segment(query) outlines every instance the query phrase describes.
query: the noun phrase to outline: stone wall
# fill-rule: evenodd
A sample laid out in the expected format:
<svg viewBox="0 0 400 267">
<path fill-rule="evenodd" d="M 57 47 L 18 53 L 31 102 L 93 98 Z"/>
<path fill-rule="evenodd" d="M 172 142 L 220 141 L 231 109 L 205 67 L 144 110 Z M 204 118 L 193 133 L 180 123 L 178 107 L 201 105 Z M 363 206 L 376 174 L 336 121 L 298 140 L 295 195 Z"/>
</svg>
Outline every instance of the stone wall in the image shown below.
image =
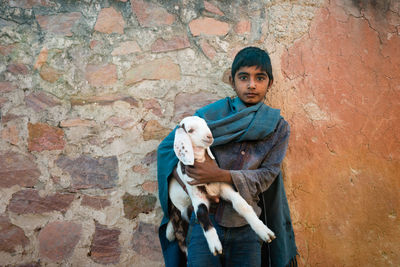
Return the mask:
<svg viewBox="0 0 400 267">
<path fill-rule="evenodd" d="M 275 81 L 267 100 L 267 104 L 281 109 L 292 130 L 288 154 L 284 164 L 285 182 L 300 254 L 300 266 L 400 266 L 399 218 L 400 128 L 400 2 L 396 0 L 316 0 L 202 1 L 180 0 L 172 1 L 124 0 L 117 1 L 0 0 L 0 134 L 0 266 L 163 266 L 156 229 L 163 215 L 157 197 L 156 166 L 156 147 L 183 116 L 214 100 L 235 94 L 227 83 L 230 64 L 236 52 L 244 46 L 255 45 L 269 50 L 273 62 Z"/>
</svg>

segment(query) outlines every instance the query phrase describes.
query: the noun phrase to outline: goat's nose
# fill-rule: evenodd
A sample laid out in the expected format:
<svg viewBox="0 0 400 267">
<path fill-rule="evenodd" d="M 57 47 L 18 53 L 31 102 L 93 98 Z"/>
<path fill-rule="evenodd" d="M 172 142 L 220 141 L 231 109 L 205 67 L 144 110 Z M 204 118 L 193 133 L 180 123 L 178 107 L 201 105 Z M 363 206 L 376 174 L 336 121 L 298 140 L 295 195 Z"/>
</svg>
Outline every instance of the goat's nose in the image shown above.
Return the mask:
<svg viewBox="0 0 400 267">
<path fill-rule="evenodd" d="M 209 134 L 206 136 L 208 140 L 212 140 L 213 138 L 211 134 Z"/>
</svg>

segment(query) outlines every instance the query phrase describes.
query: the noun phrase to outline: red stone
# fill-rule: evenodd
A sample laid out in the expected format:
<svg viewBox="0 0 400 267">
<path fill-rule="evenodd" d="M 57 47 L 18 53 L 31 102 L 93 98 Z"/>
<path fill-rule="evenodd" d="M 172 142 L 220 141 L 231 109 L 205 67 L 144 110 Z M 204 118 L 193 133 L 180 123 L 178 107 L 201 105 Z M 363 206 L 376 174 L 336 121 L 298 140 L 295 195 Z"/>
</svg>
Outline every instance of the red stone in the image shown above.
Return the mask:
<svg viewBox="0 0 400 267">
<path fill-rule="evenodd" d="M 121 251 L 121 246 L 119 242 L 119 236 L 121 233 L 121 231 L 117 229 L 110 229 L 105 226 L 100 224 L 95 220 L 95 231 L 92 242 L 90 250 L 90 255 L 91 259 L 97 263 L 104 264 L 115 264 L 119 263 Z"/>
<path fill-rule="evenodd" d="M 124 29 L 125 23 L 121 13 L 118 12 L 112 7 L 108 8 L 105 8 L 101 10 L 98 16 L 95 27 L 94 28 L 95 30 L 100 32 L 110 34 L 115 32 L 116 33 L 122 34 L 124 33 Z"/>
<path fill-rule="evenodd" d="M 208 58 L 212 60 L 215 57 L 216 53 L 215 49 L 206 41 L 205 40 L 201 40 L 200 42 L 200 46 L 203 52 Z"/>
<path fill-rule="evenodd" d="M 126 41 L 128 42 L 123 42 L 117 47 L 112 51 L 111 55 L 115 56 L 126 55 L 134 53 L 141 52 L 141 50 L 139 46 L 136 41 Z"/>
<path fill-rule="evenodd" d="M 30 72 L 27 66 L 23 64 L 19 63 L 14 63 L 16 64 L 11 64 L 7 66 L 7 71 L 8 71 L 14 74 L 18 75 L 18 74 L 22 75 L 26 75 Z"/>
<path fill-rule="evenodd" d="M 10 125 L 2 130 L 1 133 L 2 139 L 6 140 L 10 143 L 14 145 L 17 145 L 19 140 L 18 135 L 19 137 L 19 132 L 16 126 L 14 125 Z"/>
<path fill-rule="evenodd" d="M 96 122 L 91 120 L 84 120 L 77 118 L 76 119 L 72 119 L 64 120 L 60 122 L 60 127 L 64 128 L 77 127 L 94 127 L 96 124 Z"/>
<path fill-rule="evenodd" d="M 17 192 L 13 194 L 8 206 L 8 210 L 17 214 L 33 214 L 57 211 L 64 213 L 67 211 L 70 205 L 75 198 L 74 194 L 64 193 L 58 193 L 50 195 L 43 197 L 40 196 L 37 190 L 29 189 L 25 189 Z"/>
<path fill-rule="evenodd" d="M 151 48 L 152 52 L 158 53 L 160 52 L 164 52 L 178 50 L 190 47 L 190 43 L 186 35 L 184 36 L 176 36 L 171 39 L 167 40 L 162 39 L 162 38 L 157 39 L 152 45 Z"/>
<path fill-rule="evenodd" d="M 41 68 L 40 73 L 39 73 L 41 78 L 44 80 L 49 82 L 52 83 L 56 82 L 62 75 L 63 74 L 59 71 L 51 67 L 47 64 L 44 64 Z"/>
<path fill-rule="evenodd" d="M 116 156 L 107 157 L 103 157 L 93 158 L 87 155 L 82 155 L 78 158 L 74 159 L 71 159 L 63 155 L 61 155 L 55 162 L 57 165 L 59 167 L 70 174 L 71 178 L 71 184 L 74 189 L 79 189 L 98 188 L 102 189 L 111 188 L 115 187 L 118 180 L 118 160 Z"/>
<path fill-rule="evenodd" d="M 116 65 L 112 64 L 107 64 L 109 65 L 87 65 L 86 70 L 86 78 L 91 85 L 94 86 L 98 87 L 105 86 L 109 86 L 115 84 L 118 78 L 117 75 L 117 70 Z"/>
<path fill-rule="evenodd" d="M 62 104 L 56 98 L 47 94 L 43 92 L 35 92 L 37 93 L 32 93 L 28 95 L 25 97 L 25 101 L 26 105 L 34 110 L 34 111 L 39 112 L 49 107 L 53 107 Z"/>
<path fill-rule="evenodd" d="M 158 183 L 153 181 L 147 181 L 142 184 L 142 188 L 143 190 L 148 192 L 151 193 L 155 193 L 157 191 L 158 187 Z"/>
<path fill-rule="evenodd" d="M 16 45 L 12 44 L 10 45 L 0 45 L 0 54 L 4 56 L 6 56 L 10 54 L 11 54 L 11 53 L 13 50 L 15 46 Z"/>
<path fill-rule="evenodd" d="M 140 174 L 147 174 L 149 171 L 149 169 L 141 165 L 136 165 L 132 167 L 132 171 Z"/>
<path fill-rule="evenodd" d="M 124 129 L 128 129 L 133 127 L 137 123 L 132 118 L 128 117 L 116 117 L 114 116 L 110 118 L 106 121 L 107 126 L 108 125 L 112 125 L 110 126 L 118 127 Z"/>
<path fill-rule="evenodd" d="M 225 22 L 219 21 L 215 19 L 211 18 L 200 18 L 192 21 L 189 24 L 190 31 L 192 32 L 193 36 L 198 36 L 202 34 L 207 35 L 216 35 L 221 36 L 226 35 L 229 31 L 229 24 Z"/>
<path fill-rule="evenodd" d="M 248 20 L 241 20 L 235 25 L 234 30 L 236 33 L 240 34 L 249 33 L 251 30 L 251 22 Z"/>
<path fill-rule="evenodd" d="M 39 69 L 47 62 L 48 54 L 48 49 L 45 47 L 43 47 L 39 54 L 35 64 L 34 67 L 34 69 Z"/>
<path fill-rule="evenodd" d="M 38 168 L 34 162 L 34 158 L 31 156 L 27 156 L 14 152 L 8 152 L 0 155 L 0 188 L 7 188 L 11 187 L 15 185 L 19 185 L 25 187 L 33 187 L 37 182 L 41 174 Z"/>
<path fill-rule="evenodd" d="M 0 215 L 0 251 L 8 252 L 9 253 L 13 253 L 15 252 L 17 247 L 20 246 L 25 247 L 29 242 L 29 240 L 25 235 L 24 231 L 20 228 L 19 227 L 12 224 L 9 219 L 6 215 Z"/>
<path fill-rule="evenodd" d="M 135 14 L 137 19 L 139 23 L 142 27 L 149 27 L 167 25 L 171 25 L 175 21 L 175 17 L 162 7 L 154 3 L 141 0 L 131 0 L 131 4 L 133 13 Z"/>
<path fill-rule="evenodd" d="M 71 256 L 75 247 L 81 238 L 82 226 L 78 224 L 73 222 L 63 221 L 56 221 L 48 224 L 41 230 L 38 236 L 39 244 L 39 250 L 40 256 L 48 259 L 54 262 L 59 262 L 68 258 Z"/>
<path fill-rule="evenodd" d="M 10 82 L 0 82 L 0 93 L 5 93 L 13 91 L 18 88 L 15 86 Z"/>
<path fill-rule="evenodd" d="M 151 120 L 146 123 L 143 131 L 143 138 L 145 141 L 152 140 L 161 140 L 165 138 L 171 131 L 171 129 L 164 127 L 156 120 Z"/>
<path fill-rule="evenodd" d="M 91 196 L 84 195 L 82 198 L 81 205 L 86 206 L 88 206 L 97 210 L 100 210 L 106 207 L 111 205 L 110 201 L 105 197 Z"/>
<path fill-rule="evenodd" d="M 62 129 L 55 127 L 42 123 L 35 123 L 37 124 L 28 123 L 28 129 L 29 133 L 28 142 L 28 150 L 33 151 L 56 150 L 60 150 L 64 149 L 65 143 L 64 137 L 64 133 Z"/>
<path fill-rule="evenodd" d="M 47 16 L 37 15 L 36 18 L 41 28 L 45 31 L 63 35 L 68 36 L 72 36 L 72 34 L 71 30 L 77 20 L 79 20 L 81 16 L 81 12 L 74 12 L 70 13 L 62 13 L 57 15 L 53 15 Z"/>
<path fill-rule="evenodd" d="M 134 232 L 132 238 L 132 249 L 138 254 L 144 257 L 153 261 L 159 261 L 163 260 L 162 255 L 161 247 L 159 242 L 154 241 L 158 239 L 157 226 L 148 223 L 140 222 L 137 228 Z"/>
</svg>

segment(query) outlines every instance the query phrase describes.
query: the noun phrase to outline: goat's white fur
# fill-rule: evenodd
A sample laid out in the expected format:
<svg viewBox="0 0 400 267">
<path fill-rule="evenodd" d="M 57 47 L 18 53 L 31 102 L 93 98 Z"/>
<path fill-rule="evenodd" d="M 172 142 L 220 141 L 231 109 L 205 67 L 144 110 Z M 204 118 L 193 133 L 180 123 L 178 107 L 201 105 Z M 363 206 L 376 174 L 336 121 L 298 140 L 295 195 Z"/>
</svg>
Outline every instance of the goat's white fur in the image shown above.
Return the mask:
<svg viewBox="0 0 400 267">
<path fill-rule="evenodd" d="M 213 160 L 214 158 L 209 148 L 213 141 L 212 134 L 205 121 L 202 118 L 195 116 L 184 118 L 181 122 L 179 127 L 176 131 L 174 143 L 174 150 L 179 160 L 185 165 L 193 165 L 194 161 L 205 162 L 205 150 Z M 240 215 L 244 217 L 251 227 L 259 236 L 264 241 L 270 242 L 275 238 L 275 234 L 259 219 L 252 208 L 229 184 L 225 183 L 216 182 L 204 185 L 209 196 L 219 196 L 223 199 L 231 202 L 233 207 Z M 195 215 L 200 204 L 205 204 L 208 210 L 210 204 L 206 194 L 198 189 L 198 186 L 191 186 L 188 182 L 192 181 L 192 178 L 182 172 L 181 166 L 178 162 L 177 168 L 177 172 L 180 178 L 187 188 L 188 195 L 183 189 L 177 181 L 173 178 L 169 181 L 169 194 L 171 201 L 178 210 L 180 210 L 182 218 L 188 221 L 187 209 L 191 203 L 193 204 Z M 205 236 L 210 250 L 212 254 L 222 253 L 222 246 L 215 230 L 212 226 L 208 231 L 204 231 Z M 167 237 L 170 241 L 174 240 L 174 232 L 171 221 L 167 227 Z"/>
</svg>

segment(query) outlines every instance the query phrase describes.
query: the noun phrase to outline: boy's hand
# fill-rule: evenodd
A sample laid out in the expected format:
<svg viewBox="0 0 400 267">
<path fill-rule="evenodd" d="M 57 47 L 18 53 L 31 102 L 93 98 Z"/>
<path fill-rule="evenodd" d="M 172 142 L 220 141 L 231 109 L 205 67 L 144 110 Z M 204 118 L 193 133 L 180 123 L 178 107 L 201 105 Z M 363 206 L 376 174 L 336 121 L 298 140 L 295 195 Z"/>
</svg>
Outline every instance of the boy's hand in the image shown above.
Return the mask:
<svg viewBox="0 0 400 267">
<path fill-rule="evenodd" d="M 215 182 L 224 182 L 232 184 L 232 181 L 229 170 L 224 170 L 218 167 L 216 161 L 212 160 L 206 152 L 206 159 L 203 163 L 195 162 L 193 166 L 185 166 L 186 174 L 195 180 L 188 183 L 194 185 L 205 184 Z"/>
</svg>

